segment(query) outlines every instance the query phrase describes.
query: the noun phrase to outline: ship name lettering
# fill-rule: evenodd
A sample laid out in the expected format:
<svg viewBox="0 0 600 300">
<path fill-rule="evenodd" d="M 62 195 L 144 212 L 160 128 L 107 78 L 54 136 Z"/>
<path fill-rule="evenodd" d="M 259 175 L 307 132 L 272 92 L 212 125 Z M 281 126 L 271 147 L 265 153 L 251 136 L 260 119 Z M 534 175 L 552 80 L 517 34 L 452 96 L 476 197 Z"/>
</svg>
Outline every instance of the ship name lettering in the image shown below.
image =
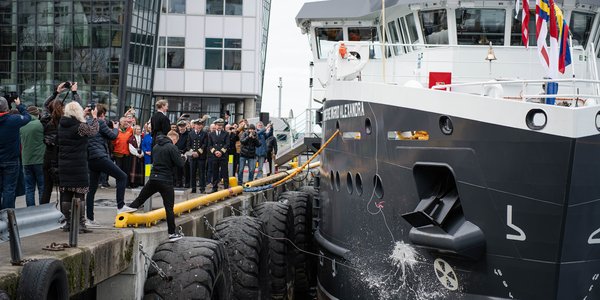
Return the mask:
<svg viewBox="0 0 600 300">
<path fill-rule="evenodd" d="M 349 118 L 358 117 L 364 116 L 364 107 L 362 102 L 353 102 L 355 103 L 344 104 L 330 107 L 324 110 L 323 115 L 324 121 L 329 121 L 329 120 Z"/>
</svg>

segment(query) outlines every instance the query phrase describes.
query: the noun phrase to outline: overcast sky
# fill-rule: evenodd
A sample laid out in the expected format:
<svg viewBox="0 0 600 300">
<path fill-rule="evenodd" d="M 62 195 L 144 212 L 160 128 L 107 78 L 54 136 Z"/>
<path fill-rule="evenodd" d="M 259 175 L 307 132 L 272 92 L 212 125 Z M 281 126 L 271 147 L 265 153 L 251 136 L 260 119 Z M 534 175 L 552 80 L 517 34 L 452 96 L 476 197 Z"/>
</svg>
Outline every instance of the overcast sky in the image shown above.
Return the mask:
<svg viewBox="0 0 600 300">
<path fill-rule="evenodd" d="M 300 28 L 296 26 L 295 17 L 304 3 L 315 1 L 307 0 L 272 0 L 267 57 L 261 111 L 269 112 L 271 116 L 277 117 L 278 107 L 279 77 L 283 77 L 282 102 L 282 116 L 287 117 L 291 108 L 296 116 L 308 107 L 309 95 L 309 63 L 312 58 L 307 35 L 301 34 Z M 318 104 L 314 103 L 313 108 Z"/>
</svg>

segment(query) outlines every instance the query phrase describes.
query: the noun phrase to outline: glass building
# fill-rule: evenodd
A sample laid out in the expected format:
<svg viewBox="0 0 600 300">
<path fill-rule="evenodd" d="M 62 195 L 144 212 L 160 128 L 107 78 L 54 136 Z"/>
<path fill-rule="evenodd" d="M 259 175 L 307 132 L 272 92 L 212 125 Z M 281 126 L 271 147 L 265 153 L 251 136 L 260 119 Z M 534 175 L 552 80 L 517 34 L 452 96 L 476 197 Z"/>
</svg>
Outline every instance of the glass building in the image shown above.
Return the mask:
<svg viewBox="0 0 600 300">
<path fill-rule="evenodd" d="M 80 1 L 68 0 L 55 1 L 33 0 L 2 0 L 0 4 L 0 93 L 17 92 L 25 104 L 41 106 L 46 97 L 51 94 L 56 85 L 63 81 L 78 81 L 78 88 L 84 102 L 92 100 L 107 105 L 109 116 L 116 117 L 131 106 L 139 109 L 138 116 L 144 118 L 149 116 L 152 105 L 152 88 L 160 6 L 160 0 L 84 0 Z"/>
</svg>

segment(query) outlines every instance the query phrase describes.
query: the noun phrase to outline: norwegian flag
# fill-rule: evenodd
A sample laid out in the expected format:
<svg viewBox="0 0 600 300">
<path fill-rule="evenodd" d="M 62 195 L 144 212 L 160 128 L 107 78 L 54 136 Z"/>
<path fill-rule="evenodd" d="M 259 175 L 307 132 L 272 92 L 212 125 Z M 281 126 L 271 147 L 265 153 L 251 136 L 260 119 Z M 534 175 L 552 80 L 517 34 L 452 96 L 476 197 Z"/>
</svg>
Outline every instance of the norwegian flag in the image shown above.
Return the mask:
<svg viewBox="0 0 600 300">
<path fill-rule="evenodd" d="M 523 0 L 522 3 L 522 27 L 521 25 L 522 33 L 522 42 L 525 47 L 528 48 L 529 25 L 530 17 L 529 11 L 530 11 L 528 0 Z M 516 10 L 517 14 L 520 9 L 519 4 L 520 0 L 517 0 Z M 517 16 L 514 17 L 517 18 Z"/>
</svg>

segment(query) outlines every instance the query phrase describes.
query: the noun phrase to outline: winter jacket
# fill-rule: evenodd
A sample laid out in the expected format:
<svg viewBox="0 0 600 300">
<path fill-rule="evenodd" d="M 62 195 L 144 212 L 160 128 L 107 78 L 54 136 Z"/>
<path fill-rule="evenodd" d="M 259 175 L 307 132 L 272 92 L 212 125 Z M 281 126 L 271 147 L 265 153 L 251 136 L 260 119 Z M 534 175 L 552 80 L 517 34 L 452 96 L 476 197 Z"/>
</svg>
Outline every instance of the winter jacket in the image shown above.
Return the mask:
<svg viewBox="0 0 600 300">
<path fill-rule="evenodd" d="M 12 115 L 8 112 L 0 113 L 0 135 L 1 139 L 0 146 L 0 162 L 17 162 L 20 155 L 20 135 L 19 137 L 20 128 L 26 125 L 30 122 L 31 118 L 23 104 L 16 106 L 21 115 Z"/>
<path fill-rule="evenodd" d="M 144 152 L 144 163 L 147 164 L 152 164 L 152 156 L 145 153 L 147 152 L 151 152 L 152 150 L 152 136 L 150 133 L 146 133 L 143 138 L 141 147 L 143 152 Z"/>
<path fill-rule="evenodd" d="M 267 139 L 267 152 L 268 156 L 273 154 L 277 154 L 278 150 L 278 146 L 276 137 L 274 136 L 272 136 Z"/>
<path fill-rule="evenodd" d="M 187 130 L 183 133 L 179 133 L 179 138 L 176 144 L 176 145 L 180 152 L 182 154 L 188 151 L 189 150 L 188 145 L 189 130 L 188 132 Z"/>
<path fill-rule="evenodd" d="M 44 111 L 40 120 L 44 128 L 44 143 L 46 146 L 46 151 L 43 157 L 50 162 L 52 168 L 58 168 L 58 151 L 57 142 L 58 124 L 54 124 L 52 121 L 52 110 L 51 105 L 53 101 L 62 101 L 62 99 L 57 99 L 59 94 L 55 91 L 52 95 L 47 98 L 44 103 Z M 72 100 L 81 104 L 81 99 L 78 93 L 74 92 L 71 92 Z"/>
<path fill-rule="evenodd" d="M 83 135 L 80 134 L 82 123 L 75 118 L 63 116 L 60 120 L 58 130 L 58 170 L 60 187 L 89 187 L 88 154 L 88 142 L 89 136 L 94 136 L 98 131 L 98 124 L 95 118 L 91 126 L 93 130 L 90 130 Z M 90 125 L 83 124 L 85 127 Z"/>
<path fill-rule="evenodd" d="M 189 133 L 188 142 L 188 149 L 194 150 L 198 155 L 198 159 L 206 159 L 208 150 L 207 151 L 208 137 L 208 133 L 205 131 L 200 131 L 197 135 L 194 129 Z"/>
<path fill-rule="evenodd" d="M 37 116 L 31 116 L 31 121 L 20 129 L 20 136 L 22 148 L 22 162 L 23 166 L 39 164 L 43 164 L 45 149 L 47 148 L 43 142 L 44 138 L 44 129 L 40 121 Z"/>
<path fill-rule="evenodd" d="M 110 159 L 110 153 L 107 141 L 111 141 L 117 138 L 118 133 L 116 128 L 111 130 L 107 125 L 105 121 L 98 119 L 99 130 L 97 134 L 89 138 L 87 151 L 88 151 L 88 160 L 103 158 Z M 87 123 L 91 125 L 94 119 L 88 118 Z"/>
<path fill-rule="evenodd" d="M 265 128 L 264 128 L 260 130 L 257 130 L 258 134 L 258 138 L 261 144 L 256 150 L 256 155 L 262 157 L 266 157 L 267 155 L 267 146 L 266 139 L 273 135 L 273 131 L 272 129 L 268 132 L 267 133 Z"/>
<path fill-rule="evenodd" d="M 134 128 L 130 127 L 123 131 L 119 128 L 117 138 L 114 140 L 112 142 L 114 146 L 114 154 L 117 156 L 128 156 L 130 155 L 129 146 L 129 142 L 128 144 L 129 139 L 133 134 L 133 129 Z"/>
<path fill-rule="evenodd" d="M 150 178 L 151 180 L 155 180 L 167 182 L 172 185 L 173 181 L 173 167 L 184 167 L 185 159 L 181 155 L 178 148 L 172 143 L 171 139 L 163 135 L 159 135 L 152 150 L 153 163 Z"/>
<path fill-rule="evenodd" d="M 241 157 L 250 158 L 256 158 L 256 149 L 261 146 L 261 144 L 257 137 L 251 137 L 249 133 L 250 132 L 244 132 L 240 140 L 241 144 L 241 151 L 240 155 Z"/>
</svg>

